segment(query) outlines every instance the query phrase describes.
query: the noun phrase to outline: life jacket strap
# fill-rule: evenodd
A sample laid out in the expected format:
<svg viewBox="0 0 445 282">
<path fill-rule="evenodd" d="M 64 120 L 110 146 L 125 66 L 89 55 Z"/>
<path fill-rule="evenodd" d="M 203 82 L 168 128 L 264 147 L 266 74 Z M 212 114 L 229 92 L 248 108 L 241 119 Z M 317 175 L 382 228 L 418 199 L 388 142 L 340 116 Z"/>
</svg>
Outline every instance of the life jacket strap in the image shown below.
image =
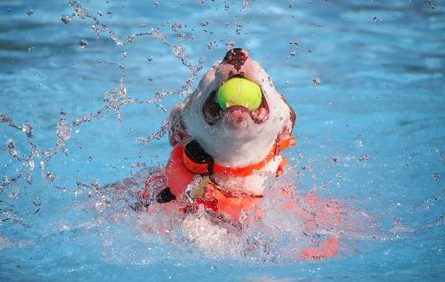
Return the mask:
<svg viewBox="0 0 445 282">
<path fill-rule="evenodd" d="M 255 171 L 260 170 L 266 166 L 275 156 L 279 155 L 281 151 L 295 145 L 295 139 L 292 135 L 287 138 L 283 138 L 279 141 L 275 142 L 271 149 L 264 159 L 256 163 L 243 167 L 235 168 L 219 164 L 213 162 L 213 158 L 204 151 L 197 141 L 194 140 L 187 144 L 184 150 L 183 159 L 184 166 L 193 173 L 203 175 L 217 173 L 240 177 L 245 177 L 250 175 Z"/>
</svg>

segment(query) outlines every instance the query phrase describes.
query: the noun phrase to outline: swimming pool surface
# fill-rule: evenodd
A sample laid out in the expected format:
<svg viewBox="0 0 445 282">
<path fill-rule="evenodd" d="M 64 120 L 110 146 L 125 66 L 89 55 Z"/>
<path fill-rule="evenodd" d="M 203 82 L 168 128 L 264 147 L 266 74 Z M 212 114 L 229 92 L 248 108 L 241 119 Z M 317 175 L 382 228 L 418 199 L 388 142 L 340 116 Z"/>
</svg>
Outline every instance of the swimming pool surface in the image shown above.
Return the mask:
<svg viewBox="0 0 445 282">
<path fill-rule="evenodd" d="M 0 281 L 162 281 L 167 280 L 204 281 L 445 281 L 445 7 L 443 1 L 314 0 L 310 1 L 122 1 L 12 1 L 0 1 L 0 160 L 2 181 L 0 195 Z M 341 240 L 340 254 L 335 258 L 311 261 L 209 256 L 189 244 L 146 234 L 140 230 L 141 216 L 128 207 L 135 199 L 136 190 L 119 197 L 100 187 L 128 176 L 145 167 L 160 166 L 166 162 L 171 149 L 162 128 L 170 108 L 194 89 L 202 74 L 232 46 L 247 48 L 253 59 L 260 62 L 297 114 L 295 133 L 298 145 L 287 153 L 295 173 L 296 191 L 302 194 L 312 191 L 325 198 L 334 198 L 367 213 L 378 224 L 378 232 L 369 230 L 347 234 Z"/>
</svg>

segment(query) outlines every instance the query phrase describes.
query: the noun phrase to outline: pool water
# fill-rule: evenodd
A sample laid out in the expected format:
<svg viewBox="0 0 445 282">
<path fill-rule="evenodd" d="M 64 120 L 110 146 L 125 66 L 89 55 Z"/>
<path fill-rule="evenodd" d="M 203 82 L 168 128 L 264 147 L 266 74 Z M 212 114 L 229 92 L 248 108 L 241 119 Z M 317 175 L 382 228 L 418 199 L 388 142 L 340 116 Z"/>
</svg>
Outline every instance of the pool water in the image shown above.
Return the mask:
<svg viewBox="0 0 445 282">
<path fill-rule="evenodd" d="M 0 275 L 1 281 L 128 280 L 297 281 L 351 281 L 400 280 L 443 281 L 445 277 L 445 48 L 445 7 L 441 1 L 348 1 L 344 0 L 280 1 L 101 1 L 13 1 L 0 1 L 0 135 L 0 160 L 2 181 L 0 195 Z M 247 48 L 251 56 L 264 67 L 297 114 L 295 133 L 298 145 L 286 153 L 291 165 L 296 192 L 302 195 L 311 191 L 323 198 L 335 199 L 372 218 L 377 227 L 349 233 L 342 238 L 339 256 L 325 260 L 271 259 L 261 256 L 237 257 L 209 255 L 176 236 L 145 233 L 142 227 L 162 220 L 162 215 L 147 216 L 133 211 L 130 206 L 136 201 L 138 188 L 119 191 L 102 187 L 145 169 L 164 165 L 171 150 L 164 132 L 168 111 L 195 88 L 201 75 L 232 46 Z"/>
</svg>

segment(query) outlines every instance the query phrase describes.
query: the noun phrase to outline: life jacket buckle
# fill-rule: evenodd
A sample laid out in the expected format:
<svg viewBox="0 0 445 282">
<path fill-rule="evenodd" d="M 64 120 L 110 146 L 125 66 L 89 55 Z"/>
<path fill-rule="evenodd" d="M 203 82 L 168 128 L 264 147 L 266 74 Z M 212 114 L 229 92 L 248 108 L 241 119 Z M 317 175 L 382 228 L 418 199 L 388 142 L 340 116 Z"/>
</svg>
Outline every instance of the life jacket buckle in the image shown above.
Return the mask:
<svg viewBox="0 0 445 282">
<path fill-rule="evenodd" d="M 207 186 L 210 182 L 210 180 L 209 176 L 202 176 L 198 174 L 194 176 L 192 182 L 188 184 L 184 192 L 185 195 L 190 202 L 193 203 L 199 198 L 203 197 L 206 191 Z"/>
</svg>

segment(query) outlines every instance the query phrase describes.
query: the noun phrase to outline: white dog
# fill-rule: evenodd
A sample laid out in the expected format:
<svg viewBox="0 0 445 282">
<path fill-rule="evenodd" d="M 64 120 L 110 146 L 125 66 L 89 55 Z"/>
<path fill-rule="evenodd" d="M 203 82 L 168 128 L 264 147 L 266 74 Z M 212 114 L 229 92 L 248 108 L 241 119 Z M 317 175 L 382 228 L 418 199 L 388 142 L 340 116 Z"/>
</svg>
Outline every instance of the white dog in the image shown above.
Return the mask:
<svg viewBox="0 0 445 282">
<path fill-rule="evenodd" d="M 275 89 L 269 76 L 261 66 L 250 58 L 246 50 L 237 48 L 228 51 L 223 60 L 216 62 L 204 75 L 195 91 L 171 111 L 169 122 L 169 139 L 173 149 L 165 170 L 153 173 L 146 179 L 144 192 L 141 193 L 141 202 L 149 212 L 167 213 L 166 217 L 179 215 L 181 228 L 186 237 L 205 250 L 227 253 L 226 246 L 235 240 L 249 220 L 261 220 L 267 212 L 268 207 L 261 203 L 268 193 L 267 181 L 278 177 L 283 170 L 286 161 L 280 152 L 288 147 L 294 145 L 294 139 L 291 134 L 295 121 L 295 113 L 282 96 Z M 227 81 L 235 76 L 255 83 L 261 91 L 261 101 L 258 108 L 250 111 L 247 106 L 238 105 L 222 108 L 217 100 L 218 89 Z M 298 227 L 302 233 L 294 235 L 301 242 L 303 226 L 319 223 L 311 215 L 316 214 L 300 208 L 291 192 L 278 190 L 277 195 L 282 193 L 278 208 L 292 212 L 280 217 Z M 312 248 L 301 251 L 304 257 L 324 257 L 336 254 L 339 242 L 334 238 L 323 242 L 324 251 Z M 315 195 L 306 198 L 315 204 L 325 205 Z M 334 222 L 328 217 L 320 217 L 321 221 Z M 296 224 L 291 218 L 297 218 Z M 300 202 L 307 201 L 301 197 Z M 159 204 L 152 204 L 155 200 Z"/>
<path fill-rule="evenodd" d="M 170 117 L 170 142 L 173 147 L 179 144 L 185 146 L 193 140 L 197 142 L 205 153 L 209 155 L 215 164 L 231 168 L 245 168 L 265 161 L 264 166 L 258 167 L 251 172 L 241 176 L 214 170 L 210 177 L 219 189 L 233 193 L 249 193 L 255 195 L 262 195 L 264 188 L 264 182 L 267 177 L 275 175 L 283 158 L 279 153 L 280 149 L 276 144 L 282 144 L 284 140 L 291 142 L 291 133 L 295 120 L 295 114 L 283 97 L 275 89 L 269 76 L 258 63 L 250 59 L 246 50 L 236 48 L 228 51 L 224 59 L 215 63 L 209 71 L 204 75 L 197 88 L 184 102 L 177 105 L 172 111 Z M 259 109 L 250 112 L 245 106 L 232 106 L 223 111 L 216 101 L 216 93 L 219 87 L 230 78 L 236 76 L 241 76 L 259 85 L 262 92 L 262 99 Z M 272 149 L 277 149 L 272 159 L 268 156 Z"/>
</svg>

